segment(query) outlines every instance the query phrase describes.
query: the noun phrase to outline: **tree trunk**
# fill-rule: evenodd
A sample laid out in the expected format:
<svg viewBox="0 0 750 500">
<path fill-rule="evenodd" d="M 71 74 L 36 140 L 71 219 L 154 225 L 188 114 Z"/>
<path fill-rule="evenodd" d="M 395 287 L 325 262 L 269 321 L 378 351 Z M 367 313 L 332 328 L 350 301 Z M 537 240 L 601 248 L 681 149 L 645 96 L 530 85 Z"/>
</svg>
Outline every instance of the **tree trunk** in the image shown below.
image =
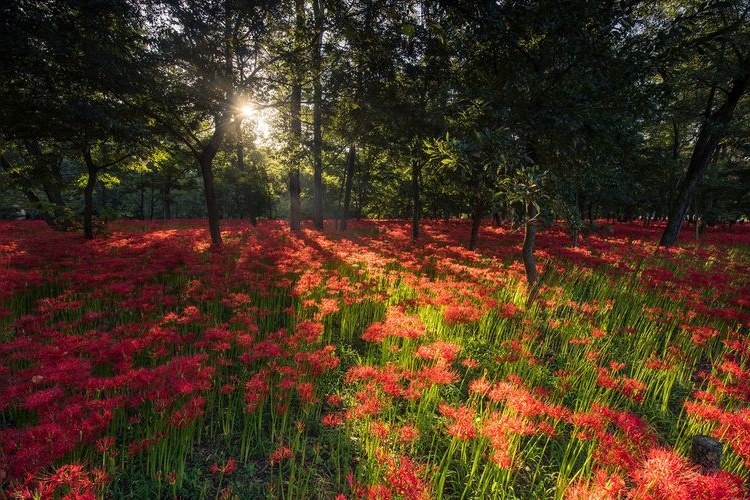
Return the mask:
<svg viewBox="0 0 750 500">
<path fill-rule="evenodd" d="M 300 151 L 302 142 L 301 109 L 302 87 L 300 74 L 301 68 L 299 63 L 293 70 L 292 84 L 290 100 L 290 125 L 292 145 L 295 153 Z M 290 200 L 289 226 L 292 232 L 299 232 L 301 228 L 300 171 L 297 154 L 295 154 L 290 165 L 288 184 Z M 299 40 L 304 29 L 304 0 L 295 0 L 296 21 L 295 38 L 295 48 L 299 49 Z"/>
<path fill-rule="evenodd" d="M 212 168 L 212 163 L 223 141 L 226 131 L 226 125 L 221 117 L 215 117 L 216 122 L 213 134 L 209 142 L 205 144 L 198 158 L 204 189 L 211 241 L 214 246 L 222 246 L 222 241 L 219 222 L 219 210 L 215 190 L 214 178 Z"/>
<path fill-rule="evenodd" d="M 166 221 L 172 219 L 171 188 L 171 180 L 168 176 L 164 178 L 164 182 L 160 191 L 162 198 L 163 213 L 163 217 Z"/>
<path fill-rule="evenodd" d="M 139 218 L 142 222 L 145 218 L 145 184 L 143 183 L 141 177 L 140 187 L 140 191 L 139 214 Z"/>
<path fill-rule="evenodd" d="M 484 212 L 484 201 L 481 197 L 477 199 L 472 216 L 472 222 L 470 238 L 468 249 L 471 250 L 475 250 L 478 239 L 478 234 Z"/>
<path fill-rule="evenodd" d="M 712 89 L 707 108 L 706 119 L 702 122 L 685 177 L 682 182 L 674 205 L 671 209 L 667 225 L 661 237 L 659 245 L 665 247 L 670 247 L 676 244 L 685 215 L 719 142 L 724 135 L 738 102 L 747 89 L 750 82 L 750 75 L 745 74 L 733 81 L 732 87 L 723 105 L 711 114 L 711 106 L 715 89 Z"/>
<path fill-rule="evenodd" d="M 667 211 L 671 211 L 673 206 L 675 193 L 675 167 L 679 159 L 680 141 L 680 132 L 679 125 L 675 117 L 673 119 L 673 128 L 672 133 L 673 137 L 672 146 L 672 160 L 670 163 L 668 181 L 669 185 L 668 188 Z"/>
<path fill-rule="evenodd" d="M 538 286 L 538 273 L 534 256 L 535 238 L 537 231 L 537 226 L 536 219 L 538 212 L 534 204 L 528 204 L 526 208 L 527 219 L 524 225 L 524 237 L 522 251 L 522 255 L 529 293 L 529 301 L 533 301 L 536 295 Z"/>
<path fill-rule="evenodd" d="M 341 215 L 340 230 L 344 232 L 347 228 L 347 223 L 349 215 L 349 211 L 351 200 L 351 195 L 356 163 L 356 150 L 355 145 L 353 142 L 350 146 L 347 158 L 347 163 L 345 177 L 344 197 Z"/>
<path fill-rule="evenodd" d="M 316 229 L 323 230 L 324 226 L 323 215 L 322 156 L 322 93 L 321 72 L 322 56 L 323 22 L 320 0 L 313 0 L 312 3 L 315 26 L 315 37 L 314 50 L 312 59 L 313 63 L 313 167 L 313 224 Z"/>
<path fill-rule="evenodd" d="M 155 192 L 153 175 L 152 175 L 150 187 L 149 191 L 150 197 L 149 195 L 150 200 L 149 213 L 149 219 L 153 221 L 154 219 L 155 202 L 154 190 Z"/>
<path fill-rule="evenodd" d="M 93 193 L 97 181 L 98 169 L 91 156 L 90 149 L 86 149 L 84 152 L 84 158 L 87 169 L 88 178 L 84 190 L 84 211 L 83 222 L 85 239 L 90 240 L 94 239 L 93 226 Z"/>
<path fill-rule="evenodd" d="M 301 190 L 300 183 L 300 170 L 298 162 L 299 158 L 295 154 L 289 172 L 289 182 L 290 210 L 289 221 L 290 229 L 295 232 L 299 232 L 301 228 L 301 205 L 300 194 Z M 302 134 L 301 129 L 301 85 L 298 79 L 296 79 L 292 86 L 292 90 L 290 102 L 291 120 L 291 129 L 293 145 L 295 151 L 299 151 L 301 147 Z"/>
<path fill-rule="evenodd" d="M 416 159 L 412 161 L 412 201 L 413 205 L 412 222 L 412 236 L 413 240 L 417 240 L 419 237 L 420 227 L 421 209 L 420 190 L 419 179 L 421 172 L 422 164 Z"/>
</svg>

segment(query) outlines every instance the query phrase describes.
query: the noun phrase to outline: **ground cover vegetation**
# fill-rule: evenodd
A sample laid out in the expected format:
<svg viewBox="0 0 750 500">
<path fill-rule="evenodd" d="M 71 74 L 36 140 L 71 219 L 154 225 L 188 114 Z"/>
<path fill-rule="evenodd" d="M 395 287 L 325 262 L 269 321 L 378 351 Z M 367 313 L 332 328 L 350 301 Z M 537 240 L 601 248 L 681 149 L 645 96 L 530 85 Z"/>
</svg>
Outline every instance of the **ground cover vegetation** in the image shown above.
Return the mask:
<svg viewBox="0 0 750 500">
<path fill-rule="evenodd" d="M 657 249 L 658 229 L 623 223 L 573 249 L 566 231 L 553 227 L 539 234 L 542 277 L 536 300 L 528 304 L 524 269 L 518 261 L 519 239 L 507 229 L 491 226 L 475 252 L 461 245 L 471 231 L 468 222 L 426 222 L 419 243 L 412 243 L 409 223 L 396 221 L 354 221 L 346 233 L 303 226 L 297 235 L 275 221 L 226 223 L 221 251 L 209 246 L 202 222 L 116 222 L 107 236 L 90 242 L 73 233 L 54 232 L 40 221 L 2 223 L 2 284 L 0 467 L 5 494 L 15 498 L 217 498 L 742 498 L 746 495 L 750 457 L 748 282 L 750 232 L 746 226 L 708 232 L 703 242 L 672 250 Z M 692 437 L 709 434 L 724 444 L 722 470 L 707 472 L 688 460 Z"/>
<path fill-rule="evenodd" d="M 13 0 L 0 2 L 0 220 L 0 346 L 0 498 L 746 498 L 749 492 L 748 258 L 750 203 L 750 2 L 746 0 L 499 0 Z M 693 453 L 694 437 L 723 450 L 720 466 Z"/>
</svg>

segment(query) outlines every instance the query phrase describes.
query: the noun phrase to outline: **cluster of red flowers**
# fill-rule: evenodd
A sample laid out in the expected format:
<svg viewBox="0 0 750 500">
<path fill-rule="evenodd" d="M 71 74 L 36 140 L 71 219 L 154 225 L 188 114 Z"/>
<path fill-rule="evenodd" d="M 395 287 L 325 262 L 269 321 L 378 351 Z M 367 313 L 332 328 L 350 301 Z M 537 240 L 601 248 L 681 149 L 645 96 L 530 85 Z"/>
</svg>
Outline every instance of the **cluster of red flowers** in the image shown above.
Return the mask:
<svg viewBox="0 0 750 500">
<path fill-rule="evenodd" d="M 741 477 L 726 472 L 705 476 L 665 443 L 646 422 L 657 414 L 651 380 L 677 380 L 683 392 L 695 378 L 693 396 L 684 401 L 684 419 L 725 443 L 728 453 L 750 470 L 750 343 L 745 332 L 750 323 L 750 265 L 746 254 L 726 252 L 726 243 L 750 245 L 748 228 L 709 232 L 704 242 L 666 251 L 656 249 L 653 229 L 615 223 L 611 235 L 589 237 L 582 248 L 571 248 L 564 230 L 554 227 L 539 234 L 538 251 L 550 272 L 585 281 L 597 267 L 613 288 L 630 283 L 617 298 L 596 295 L 585 287 L 572 295 L 563 282 L 542 285 L 534 310 L 508 290 L 522 282 L 523 268 L 513 261 L 520 250 L 520 238 L 498 227 L 483 228 L 478 251 L 466 251 L 467 224 L 425 221 L 421 242 L 411 242 L 406 224 L 396 221 L 354 221 L 351 234 L 289 233 L 282 223 L 264 221 L 256 228 L 241 222 L 227 222 L 224 249 L 209 249 L 201 224 L 186 223 L 179 230 L 160 223 L 120 222 L 99 240 L 86 242 L 78 235 L 54 232 L 33 221 L 0 224 L 0 486 L 17 497 L 100 494 L 108 481 L 106 471 L 73 461 L 82 449 L 91 455 L 138 457 L 204 420 L 216 418 L 218 405 L 237 400 L 245 415 L 303 411 L 333 434 L 366 427 L 382 444 L 368 462 L 377 469 L 378 485 L 353 475 L 347 486 L 353 498 L 428 498 L 431 494 L 423 458 L 406 454 L 424 450 L 428 423 L 444 439 L 480 447 L 493 466 L 508 471 L 521 469 L 524 443 L 534 440 L 576 441 L 592 459 L 594 473 L 571 484 L 568 497 L 739 498 L 745 495 Z M 327 398 L 321 386 L 327 372 L 342 370 L 335 342 L 344 331 L 361 333 L 355 344 L 379 355 L 360 364 L 346 363 L 342 386 Z M 301 456 L 277 437 L 268 463 L 284 467 Z M 629 359 L 616 357 L 646 332 L 658 340 Z M 659 299 L 624 307 L 619 302 L 638 292 Z M 579 405 L 574 398 L 585 384 L 594 401 Z M 216 473 L 231 475 L 235 461 L 210 467 Z M 418 415 L 391 416 L 419 406 Z M 712 357 L 704 363 L 696 353 L 703 351 Z M 464 344 L 465 336 L 474 335 L 474 345 Z M 482 343 L 481 334 L 499 341 Z"/>
</svg>

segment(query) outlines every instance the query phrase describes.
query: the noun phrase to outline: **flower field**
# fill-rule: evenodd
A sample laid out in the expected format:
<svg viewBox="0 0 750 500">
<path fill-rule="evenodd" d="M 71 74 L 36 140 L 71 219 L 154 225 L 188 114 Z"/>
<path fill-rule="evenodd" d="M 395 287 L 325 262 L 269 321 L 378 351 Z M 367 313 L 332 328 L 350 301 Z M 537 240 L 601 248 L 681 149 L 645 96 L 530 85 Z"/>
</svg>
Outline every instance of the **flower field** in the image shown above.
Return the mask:
<svg viewBox="0 0 750 500">
<path fill-rule="evenodd" d="M 0 498 L 405 498 L 537 498 L 738 499 L 750 494 L 750 226 L 710 229 L 700 243 L 693 243 L 687 228 L 682 248 L 666 251 L 655 246 L 660 228 L 618 223 L 587 237 L 577 249 L 562 230 L 547 229 L 537 237 L 542 281 L 537 299 L 529 305 L 519 256 L 522 236 L 502 228 L 484 227 L 478 251 L 467 251 L 468 222 L 425 222 L 421 241 L 412 243 L 408 224 L 400 221 L 355 221 L 347 232 L 305 230 L 294 236 L 282 222 L 223 222 L 224 247 L 210 249 L 203 221 L 116 222 L 97 240 L 85 242 L 79 234 L 53 232 L 40 222 L 0 222 Z M 710 435 L 724 444 L 721 472 L 706 471 L 688 460 L 694 435 Z"/>
</svg>

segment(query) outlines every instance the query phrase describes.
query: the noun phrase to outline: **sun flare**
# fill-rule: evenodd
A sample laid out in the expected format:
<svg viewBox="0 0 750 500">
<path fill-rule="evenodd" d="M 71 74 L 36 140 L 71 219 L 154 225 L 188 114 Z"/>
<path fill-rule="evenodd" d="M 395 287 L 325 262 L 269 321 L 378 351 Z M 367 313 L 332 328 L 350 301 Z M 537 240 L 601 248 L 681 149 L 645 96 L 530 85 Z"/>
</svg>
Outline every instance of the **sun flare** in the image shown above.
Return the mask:
<svg viewBox="0 0 750 500">
<path fill-rule="evenodd" d="M 240 112 L 243 118 L 256 119 L 258 114 L 256 108 L 251 104 L 246 104 L 240 107 Z"/>
</svg>

